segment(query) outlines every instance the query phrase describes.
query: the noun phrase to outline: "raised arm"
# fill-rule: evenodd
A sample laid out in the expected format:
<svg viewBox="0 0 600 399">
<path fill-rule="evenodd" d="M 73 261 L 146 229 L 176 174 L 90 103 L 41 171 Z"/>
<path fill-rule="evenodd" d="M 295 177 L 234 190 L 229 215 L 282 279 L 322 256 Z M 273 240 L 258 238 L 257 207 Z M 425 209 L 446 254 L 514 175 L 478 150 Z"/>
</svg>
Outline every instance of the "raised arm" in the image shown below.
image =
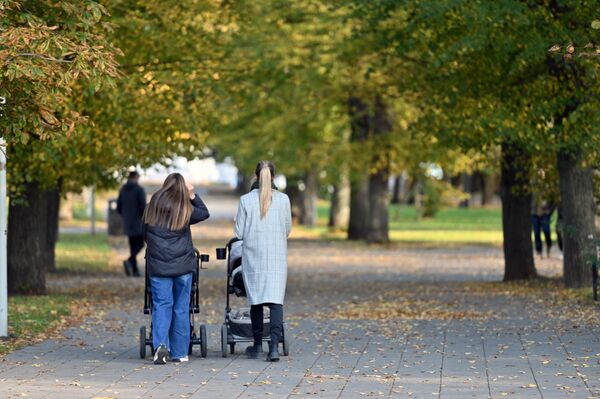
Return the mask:
<svg viewBox="0 0 600 399">
<path fill-rule="evenodd" d="M 243 240 L 244 238 L 244 233 L 243 235 L 245 225 L 246 215 L 246 211 L 242 201 L 240 198 L 240 201 L 235 221 L 234 231 L 235 235 L 238 239 Z"/>
<path fill-rule="evenodd" d="M 190 224 L 194 224 L 202 221 L 208 219 L 210 215 L 208 210 L 206 206 L 199 196 L 195 195 L 193 199 L 191 199 L 192 205 L 193 211 L 192 209 L 192 214 L 190 220 Z"/>
</svg>

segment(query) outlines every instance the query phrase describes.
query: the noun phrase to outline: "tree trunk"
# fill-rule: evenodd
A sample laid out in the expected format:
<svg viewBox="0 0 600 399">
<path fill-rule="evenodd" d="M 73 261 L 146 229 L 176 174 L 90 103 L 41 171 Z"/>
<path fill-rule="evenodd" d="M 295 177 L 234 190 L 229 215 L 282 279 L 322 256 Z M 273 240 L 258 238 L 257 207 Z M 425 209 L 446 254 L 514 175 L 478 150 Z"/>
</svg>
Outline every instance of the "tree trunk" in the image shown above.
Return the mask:
<svg viewBox="0 0 600 399">
<path fill-rule="evenodd" d="M 350 214 L 348 230 L 348 239 L 353 240 L 360 240 L 368 238 L 369 228 L 369 215 L 370 211 L 369 200 L 369 179 L 365 176 L 351 183 L 350 206 Z"/>
<path fill-rule="evenodd" d="M 8 228 L 8 246 L 7 250 L 8 260 L 8 290 L 10 294 L 46 294 L 46 273 L 48 257 L 48 245 L 47 241 L 48 235 L 48 207 L 46 201 L 46 193 L 39 189 L 38 184 L 29 183 L 25 185 L 24 196 L 27 202 L 10 201 Z"/>
<path fill-rule="evenodd" d="M 490 205 L 492 202 L 497 189 L 497 175 L 494 173 L 482 173 L 482 188 L 481 205 L 483 206 Z"/>
<path fill-rule="evenodd" d="M 304 189 L 301 193 L 302 205 L 302 214 L 300 220 L 301 224 L 312 228 L 316 227 L 317 221 L 317 205 L 318 183 L 317 170 L 311 170 L 305 175 L 304 182 Z"/>
<path fill-rule="evenodd" d="M 329 223 L 329 227 L 335 230 L 343 230 L 347 228 L 349 220 L 350 210 L 350 186 L 347 174 L 343 171 L 338 182 L 335 186 L 331 201 Z"/>
<path fill-rule="evenodd" d="M 55 251 L 56 243 L 58 239 L 60 203 L 60 188 L 57 188 L 47 191 L 46 195 L 47 207 L 47 216 L 46 257 L 47 255 L 46 266 L 48 272 L 56 272 Z"/>
<path fill-rule="evenodd" d="M 389 190 L 388 186 L 390 173 L 389 172 L 390 162 L 388 153 L 384 150 L 382 153 L 377 155 L 373 160 L 375 165 L 382 165 L 376 173 L 372 173 L 369 178 L 369 198 L 370 202 L 369 225 L 369 234 L 366 240 L 371 243 L 385 243 L 389 241 L 388 229 L 389 225 Z M 370 123 L 372 130 L 374 136 L 383 136 L 390 132 L 392 128 L 392 122 L 385 105 L 379 98 L 375 104 L 373 117 L 371 119 Z"/>
<path fill-rule="evenodd" d="M 459 207 L 462 208 L 468 208 L 470 205 L 470 196 L 472 195 L 473 191 L 473 181 L 474 179 L 473 174 L 471 174 L 463 172 L 461 175 L 462 188 L 463 192 L 469 195 L 469 197 L 464 200 L 460 202 Z"/>
<path fill-rule="evenodd" d="M 507 143 L 502 144 L 501 175 L 502 215 L 505 266 L 504 281 L 534 278 L 537 275 L 533 258 L 533 248 L 531 238 L 531 195 L 524 191 L 528 183 L 529 157 L 518 145 Z"/>
<path fill-rule="evenodd" d="M 369 198 L 370 206 L 369 229 L 367 240 L 370 243 L 387 243 L 389 240 L 389 221 L 388 223 L 389 193 L 388 187 L 389 175 L 386 169 L 370 176 L 369 183 Z"/>
<path fill-rule="evenodd" d="M 422 181 L 423 177 L 419 175 L 415 175 L 413 185 L 413 203 L 416 210 L 416 215 L 415 217 L 417 221 L 422 219 L 424 211 L 423 202 L 423 183 Z"/>
<path fill-rule="evenodd" d="M 286 188 L 286 192 L 290 200 L 292 216 L 293 221 L 299 224 L 303 216 L 303 212 L 302 195 L 298 187 L 298 182 L 294 180 L 289 180 Z"/>
<path fill-rule="evenodd" d="M 558 157 L 558 167 L 560 182 L 561 201 L 563 216 L 563 237 L 564 253 L 563 268 L 565 287 L 572 288 L 590 287 L 592 283 L 591 263 L 595 250 L 595 222 L 593 183 L 593 173 L 591 169 L 581 167 L 582 156 L 580 150 L 575 154 L 559 152 Z"/>
<path fill-rule="evenodd" d="M 399 204 L 401 201 L 402 178 L 402 177 L 403 176 L 399 175 L 394 177 L 393 193 L 392 196 L 391 203 L 394 204 Z"/>
<path fill-rule="evenodd" d="M 369 215 L 370 211 L 369 202 L 369 180 L 366 164 L 360 168 L 365 170 L 357 173 L 352 180 L 350 194 L 350 213 L 348 231 L 348 239 L 353 240 L 360 240 L 368 238 L 369 228 Z M 351 142 L 355 145 L 359 146 L 368 139 L 369 131 L 369 110 L 367 105 L 359 98 L 353 97 L 349 99 L 349 113 L 351 121 Z"/>
</svg>

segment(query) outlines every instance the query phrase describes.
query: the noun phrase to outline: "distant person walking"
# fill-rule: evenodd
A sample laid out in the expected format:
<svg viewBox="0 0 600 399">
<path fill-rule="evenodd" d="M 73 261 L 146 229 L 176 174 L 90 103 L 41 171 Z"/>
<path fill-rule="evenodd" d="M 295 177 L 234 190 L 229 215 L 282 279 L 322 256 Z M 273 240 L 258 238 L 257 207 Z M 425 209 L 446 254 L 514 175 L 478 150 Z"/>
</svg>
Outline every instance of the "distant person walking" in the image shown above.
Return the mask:
<svg viewBox="0 0 600 399">
<path fill-rule="evenodd" d="M 168 175 L 163 185 L 152 197 L 144 215 L 146 248 L 146 262 L 152 298 L 152 334 L 155 351 L 154 364 L 165 364 L 169 357 L 176 362 L 188 362 L 188 351 L 190 340 L 189 309 L 192 283 L 197 261 L 191 233 L 190 225 L 209 218 L 209 211 L 199 196 L 195 194 L 193 186 L 185 181 L 178 172 Z"/>
<path fill-rule="evenodd" d="M 235 224 L 235 236 L 242 240 L 243 277 L 249 303 L 251 307 L 251 320 L 254 343 L 245 350 L 249 358 L 256 358 L 263 353 L 262 341 L 263 337 L 263 306 L 270 306 L 270 343 L 267 361 L 279 361 L 278 345 L 282 338 L 283 322 L 283 307 L 287 278 L 287 239 L 291 230 L 291 208 L 288 196 L 276 190 L 273 184 L 275 168 L 272 162 L 260 161 L 255 170 L 257 181 L 250 192 L 241 197 Z"/>
<path fill-rule="evenodd" d="M 532 226 L 534 235 L 535 249 L 537 254 L 541 259 L 543 255 L 542 231 L 545 239 L 547 256 L 550 257 L 551 249 L 553 244 L 551 234 L 551 228 L 550 226 L 552 213 L 554 212 L 555 206 L 551 203 L 536 196 L 534 196 L 532 206 Z"/>
<path fill-rule="evenodd" d="M 137 263 L 137 256 L 144 246 L 144 242 L 142 228 L 142 219 L 146 203 L 146 195 L 145 191 L 139 184 L 139 179 L 140 175 L 136 170 L 129 173 L 127 182 L 120 190 L 117 203 L 117 212 L 121 215 L 123 220 L 124 234 L 129 237 L 130 255 L 128 259 L 123 262 L 125 272 L 127 276 L 140 276 L 139 269 Z"/>
</svg>

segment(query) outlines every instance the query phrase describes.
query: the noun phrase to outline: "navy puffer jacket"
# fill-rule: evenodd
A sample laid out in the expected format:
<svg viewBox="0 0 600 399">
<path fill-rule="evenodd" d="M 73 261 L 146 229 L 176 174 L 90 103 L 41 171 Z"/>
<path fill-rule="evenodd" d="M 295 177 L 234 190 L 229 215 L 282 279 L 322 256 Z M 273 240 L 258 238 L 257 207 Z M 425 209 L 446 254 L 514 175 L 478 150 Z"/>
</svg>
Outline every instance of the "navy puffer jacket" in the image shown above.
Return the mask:
<svg viewBox="0 0 600 399">
<path fill-rule="evenodd" d="M 197 194 L 192 201 L 193 209 L 189 224 L 186 228 L 178 231 L 172 231 L 166 228 L 155 226 L 145 225 L 145 240 L 147 244 L 146 253 L 146 261 L 147 271 L 150 276 L 165 277 L 173 277 L 183 275 L 195 271 L 196 263 L 196 257 L 191 232 L 189 225 L 194 224 L 209 218 L 209 210 Z"/>
</svg>

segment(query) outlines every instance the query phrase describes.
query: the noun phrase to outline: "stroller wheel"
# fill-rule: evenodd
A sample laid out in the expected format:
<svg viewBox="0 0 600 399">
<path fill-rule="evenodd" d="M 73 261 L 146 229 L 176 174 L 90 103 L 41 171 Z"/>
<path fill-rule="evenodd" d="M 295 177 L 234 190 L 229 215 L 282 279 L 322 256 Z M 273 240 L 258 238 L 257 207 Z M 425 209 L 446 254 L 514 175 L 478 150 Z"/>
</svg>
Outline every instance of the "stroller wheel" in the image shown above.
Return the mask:
<svg viewBox="0 0 600 399">
<path fill-rule="evenodd" d="M 139 350 L 140 358 L 143 359 L 146 357 L 146 326 L 140 327 L 139 346 L 140 344 Z"/>
<path fill-rule="evenodd" d="M 283 339 L 283 352 L 284 356 L 289 356 L 289 352 L 290 346 L 288 334 L 286 330 L 286 326 L 284 322 L 282 331 Z"/>
<path fill-rule="evenodd" d="M 199 329 L 200 337 L 201 353 L 201 357 L 205 358 L 207 355 L 207 336 L 206 329 L 205 325 L 200 325 Z"/>
<path fill-rule="evenodd" d="M 221 328 L 221 341 L 222 357 L 225 357 L 224 358 L 228 356 L 228 329 L 227 324 L 224 323 Z"/>
<path fill-rule="evenodd" d="M 237 344 L 233 343 L 232 343 L 229 345 L 230 349 L 230 354 L 232 354 L 232 356 L 235 352 L 235 345 Z"/>
</svg>

